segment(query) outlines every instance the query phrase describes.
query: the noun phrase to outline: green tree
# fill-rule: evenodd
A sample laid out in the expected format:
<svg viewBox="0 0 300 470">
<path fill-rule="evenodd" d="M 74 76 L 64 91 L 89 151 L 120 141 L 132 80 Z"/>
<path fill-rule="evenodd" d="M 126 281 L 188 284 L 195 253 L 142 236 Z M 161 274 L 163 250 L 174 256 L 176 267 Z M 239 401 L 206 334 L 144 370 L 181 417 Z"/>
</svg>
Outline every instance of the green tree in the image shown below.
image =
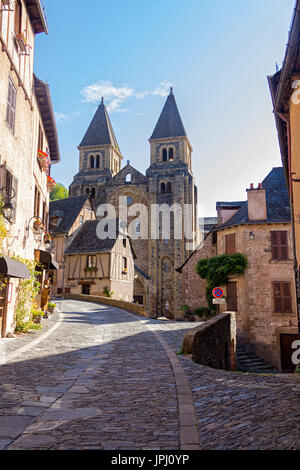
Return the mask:
<svg viewBox="0 0 300 470">
<path fill-rule="evenodd" d="M 51 191 L 50 196 L 50 200 L 53 201 L 62 199 L 67 198 L 69 197 L 69 193 L 67 189 L 62 184 L 58 183 L 57 183 L 53 190 Z"/>
</svg>

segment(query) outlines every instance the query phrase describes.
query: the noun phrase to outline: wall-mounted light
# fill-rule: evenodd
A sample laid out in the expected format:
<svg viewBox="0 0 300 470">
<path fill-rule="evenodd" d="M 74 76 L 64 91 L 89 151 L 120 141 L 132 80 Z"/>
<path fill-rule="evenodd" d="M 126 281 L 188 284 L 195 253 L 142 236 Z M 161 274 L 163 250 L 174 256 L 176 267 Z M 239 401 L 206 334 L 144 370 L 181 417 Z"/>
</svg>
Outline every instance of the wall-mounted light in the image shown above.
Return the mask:
<svg viewBox="0 0 300 470">
<path fill-rule="evenodd" d="M 249 234 L 249 238 L 252 242 L 253 240 L 254 242 L 255 236 L 254 232 L 250 232 Z"/>
<path fill-rule="evenodd" d="M 4 187 L 0 190 L 2 193 L 6 193 L 5 199 L 6 201 L 2 208 L 2 213 L 5 219 L 6 219 L 10 222 L 13 217 L 15 211 L 15 207 L 13 203 L 11 202 L 14 197 L 15 197 L 16 193 L 16 191 L 11 187 Z"/>
</svg>

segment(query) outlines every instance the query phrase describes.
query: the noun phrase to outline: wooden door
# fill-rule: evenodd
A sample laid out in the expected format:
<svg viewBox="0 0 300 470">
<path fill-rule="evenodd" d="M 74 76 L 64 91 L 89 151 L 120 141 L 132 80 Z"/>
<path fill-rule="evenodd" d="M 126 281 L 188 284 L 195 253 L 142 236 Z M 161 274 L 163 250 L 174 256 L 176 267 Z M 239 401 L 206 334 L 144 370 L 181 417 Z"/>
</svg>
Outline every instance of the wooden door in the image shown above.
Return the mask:
<svg viewBox="0 0 300 470">
<path fill-rule="evenodd" d="M 237 290 L 237 282 L 228 282 L 227 287 L 227 310 L 231 312 L 237 312 L 238 310 Z"/>
<path fill-rule="evenodd" d="M 4 324 L 5 307 L 6 301 L 6 287 L 2 287 L 1 289 L 0 287 L 0 337 L 4 336 L 5 332 L 2 331 Z"/>
<path fill-rule="evenodd" d="M 281 363 L 282 371 L 289 372 L 294 372 L 296 367 L 296 366 L 292 361 L 292 356 L 296 350 L 292 348 L 292 346 L 293 342 L 299 340 L 299 336 L 295 334 L 281 334 L 280 336 L 281 358 Z"/>
</svg>

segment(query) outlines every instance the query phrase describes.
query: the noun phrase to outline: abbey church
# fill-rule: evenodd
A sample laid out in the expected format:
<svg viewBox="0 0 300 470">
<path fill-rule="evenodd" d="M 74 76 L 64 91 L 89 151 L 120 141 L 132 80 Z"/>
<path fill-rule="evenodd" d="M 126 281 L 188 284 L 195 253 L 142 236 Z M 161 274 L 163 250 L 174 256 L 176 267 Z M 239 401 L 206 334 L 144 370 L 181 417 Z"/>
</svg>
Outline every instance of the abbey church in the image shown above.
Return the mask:
<svg viewBox="0 0 300 470">
<path fill-rule="evenodd" d="M 197 220 L 197 191 L 192 172 L 192 147 L 187 135 L 171 88 L 169 95 L 150 139 L 150 165 L 144 175 L 131 166 L 129 161 L 121 170 L 123 156 L 119 146 L 103 99 L 96 112 L 88 129 L 79 146 L 79 170 L 70 186 L 70 197 L 89 195 L 96 209 L 100 204 L 109 203 L 113 205 L 118 216 L 119 198 L 125 196 L 128 208 L 134 204 L 142 204 L 147 207 L 150 219 L 151 206 L 155 204 L 172 206 L 177 203 L 183 210 L 185 205 L 190 206 L 190 229 L 195 235 L 193 242 L 188 243 L 184 236 L 180 239 L 174 238 L 174 214 L 171 213 L 171 239 L 152 239 L 150 235 L 150 220 L 148 220 L 149 230 L 149 239 L 138 238 L 142 226 L 138 216 L 128 218 L 128 223 L 134 222 L 136 237 L 131 241 L 136 256 L 135 265 L 134 300 L 145 305 L 149 315 L 155 317 L 164 316 L 177 319 L 182 317 L 181 307 L 183 298 L 181 274 L 176 271 L 185 261 L 194 249 L 197 242 L 198 225 Z"/>
</svg>

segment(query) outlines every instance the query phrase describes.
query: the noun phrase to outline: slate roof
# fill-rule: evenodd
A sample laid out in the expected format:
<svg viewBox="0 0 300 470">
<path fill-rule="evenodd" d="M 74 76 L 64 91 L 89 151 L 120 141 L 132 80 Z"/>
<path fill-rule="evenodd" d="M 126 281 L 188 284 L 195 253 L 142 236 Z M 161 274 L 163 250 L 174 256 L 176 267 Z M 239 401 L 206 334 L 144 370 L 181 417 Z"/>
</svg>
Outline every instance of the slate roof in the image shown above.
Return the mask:
<svg viewBox="0 0 300 470">
<path fill-rule="evenodd" d="M 119 146 L 108 114 L 103 98 L 92 120 L 88 129 L 79 146 L 80 147 L 84 147 L 102 145 L 112 145 L 119 150 Z"/>
<path fill-rule="evenodd" d="M 97 226 L 100 220 L 94 220 L 90 221 L 87 221 L 82 225 L 74 239 L 68 248 L 65 253 L 68 254 L 93 253 L 106 252 L 110 252 L 114 246 L 119 235 L 118 224 L 117 224 L 116 239 L 112 239 L 108 238 L 104 240 L 99 239 L 96 232 Z"/>
<path fill-rule="evenodd" d="M 277 167 L 272 169 L 272 170 L 263 181 L 262 185 L 266 190 L 267 220 L 259 222 L 262 223 L 291 222 L 291 217 L 289 199 L 283 167 Z M 248 204 L 246 201 L 237 213 L 227 222 L 218 228 L 223 228 L 241 224 L 248 224 L 259 223 L 256 221 L 250 221 L 248 217 Z"/>
<path fill-rule="evenodd" d="M 78 216 L 84 205 L 88 199 L 88 195 L 78 196 L 80 197 L 67 198 L 55 201 L 51 201 L 49 205 L 49 217 L 62 217 L 62 221 L 56 226 L 51 227 L 51 232 L 54 234 L 58 234 L 69 233 L 69 232 Z"/>
<path fill-rule="evenodd" d="M 180 115 L 178 109 L 172 88 L 171 90 L 161 114 L 151 137 L 151 139 L 156 139 L 172 137 L 179 137 L 187 135 Z"/>
</svg>

